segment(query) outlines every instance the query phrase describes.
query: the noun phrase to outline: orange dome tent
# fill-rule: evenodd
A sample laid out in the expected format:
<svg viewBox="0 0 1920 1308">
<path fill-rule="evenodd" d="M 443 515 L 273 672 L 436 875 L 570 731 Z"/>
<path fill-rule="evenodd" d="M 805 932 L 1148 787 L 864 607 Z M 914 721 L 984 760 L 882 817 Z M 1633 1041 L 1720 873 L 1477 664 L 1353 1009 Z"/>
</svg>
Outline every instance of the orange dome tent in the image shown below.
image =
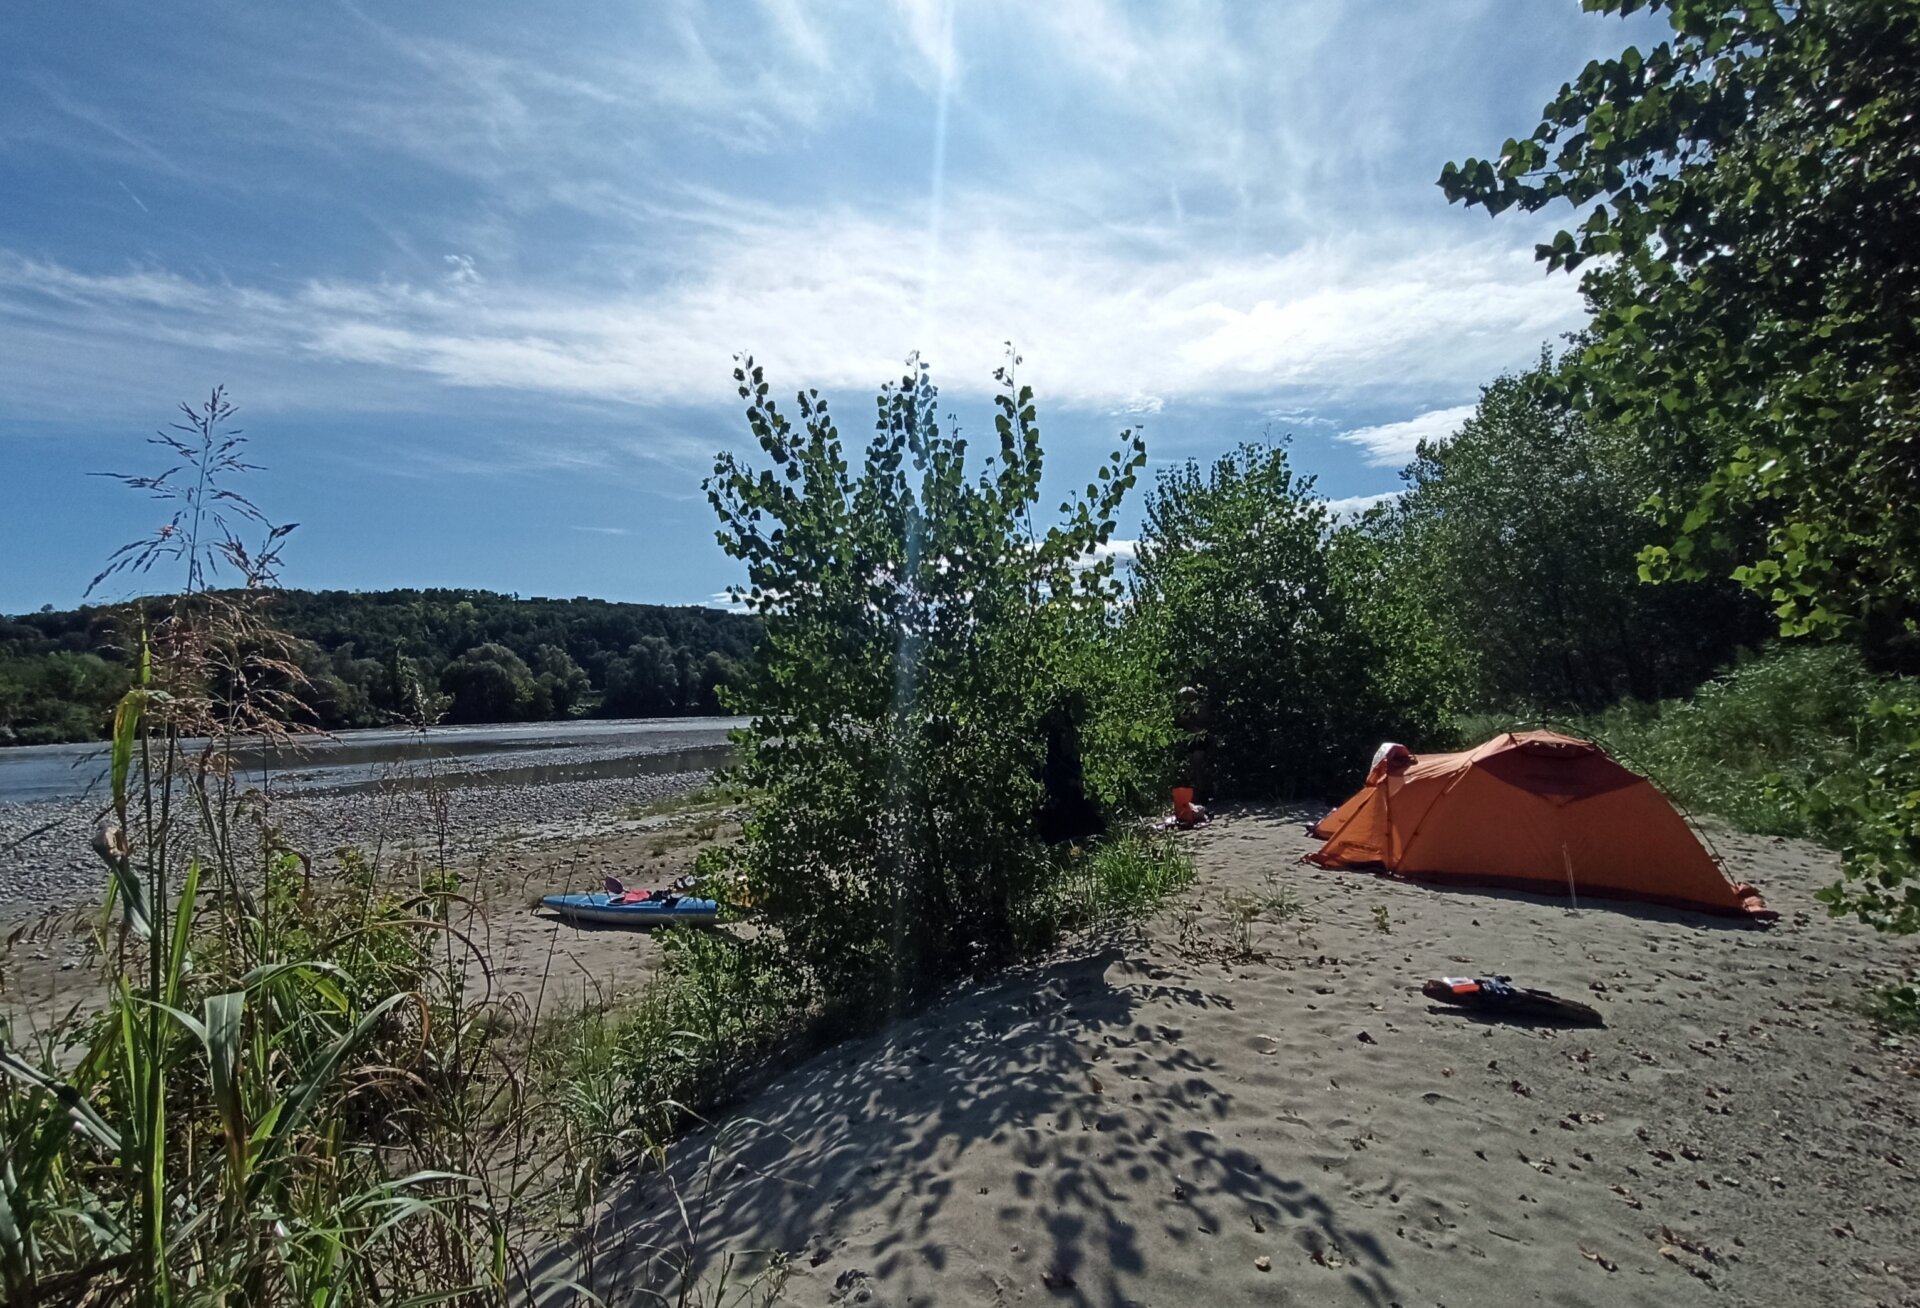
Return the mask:
<svg viewBox="0 0 1920 1308">
<path fill-rule="evenodd" d="M 1631 899 L 1731 915 L 1773 918 L 1752 886 L 1731 884 L 1682 818 L 1650 782 L 1609 758 L 1597 744 L 1548 731 L 1503 734 L 1466 753 L 1389 756 L 1374 768 L 1365 787 L 1311 831 L 1326 844 L 1306 859 L 1326 868 L 1371 868 L 1420 881 L 1506 888 L 1550 895 Z"/>
</svg>

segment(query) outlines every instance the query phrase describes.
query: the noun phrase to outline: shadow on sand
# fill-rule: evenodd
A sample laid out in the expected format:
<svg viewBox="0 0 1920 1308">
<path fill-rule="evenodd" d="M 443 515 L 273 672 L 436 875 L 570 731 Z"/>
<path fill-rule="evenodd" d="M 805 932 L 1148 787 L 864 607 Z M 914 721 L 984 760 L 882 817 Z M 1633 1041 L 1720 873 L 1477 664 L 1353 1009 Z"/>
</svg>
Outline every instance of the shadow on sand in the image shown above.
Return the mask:
<svg viewBox="0 0 1920 1308">
<path fill-rule="evenodd" d="M 1219 1067 L 1182 1046 L 1179 1022 L 1200 1022 L 1232 1001 L 1182 984 L 1161 969 L 1130 958 L 1119 946 L 1019 973 L 946 1002 L 873 1037 L 828 1051 L 787 1074 L 725 1127 L 704 1129 L 680 1143 L 670 1172 L 636 1177 L 615 1194 L 587 1253 L 555 1251 L 538 1274 L 575 1278 L 611 1303 L 672 1299 L 683 1265 L 696 1277 L 712 1274 L 727 1251 L 779 1251 L 844 1293 L 871 1282 L 878 1303 L 913 1294 L 923 1302 L 933 1281 L 1088 1305 L 1126 1302 L 1138 1296 L 1149 1258 L 1178 1254 L 1184 1276 L 1204 1276 L 1205 1256 L 1192 1246 L 1227 1231 L 1275 1233 L 1329 1259 L 1363 1303 L 1389 1304 L 1391 1258 L 1371 1236 L 1343 1226 L 1332 1204 L 1301 1181 L 1272 1173 L 1257 1154 L 1221 1138 L 1236 1103 Z M 700 1237 L 688 1241 L 682 1201 Z"/>
</svg>

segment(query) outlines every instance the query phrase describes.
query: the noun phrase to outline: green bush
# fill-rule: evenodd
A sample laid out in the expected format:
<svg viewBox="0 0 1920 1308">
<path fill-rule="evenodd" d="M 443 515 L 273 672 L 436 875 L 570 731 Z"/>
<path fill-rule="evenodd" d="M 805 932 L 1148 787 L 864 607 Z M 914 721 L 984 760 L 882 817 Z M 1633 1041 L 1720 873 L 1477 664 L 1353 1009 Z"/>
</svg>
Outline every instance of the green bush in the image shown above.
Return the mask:
<svg viewBox="0 0 1920 1308">
<path fill-rule="evenodd" d="M 1891 983 L 1870 991 L 1865 1007 L 1868 1015 L 1883 1026 L 1893 1031 L 1920 1032 L 1920 985 L 1910 981 Z"/>
<path fill-rule="evenodd" d="M 862 457 L 850 455 L 817 392 L 797 396 L 798 427 L 774 402 L 760 369 L 747 359 L 735 373 L 753 436 L 769 466 L 756 470 L 722 454 L 707 485 L 726 551 L 746 564 L 749 584 L 738 594 L 766 616 L 757 665 L 728 697 L 729 707 L 753 719 L 739 737 L 738 780 L 756 795 L 737 854 L 755 912 L 824 995 L 880 1012 L 924 998 L 953 978 L 989 969 L 1018 953 L 1022 904 L 1044 891 L 1055 866 L 1038 832 L 1044 775 L 1075 756 L 1072 646 L 1111 597 L 1111 564 L 1087 562 L 1114 531 L 1113 517 L 1145 455 L 1130 435 L 1085 493 L 1063 504 L 1060 525 L 1035 529 L 1043 458 L 1032 393 L 1000 369 L 995 451 L 976 472 L 967 470 L 967 441 L 938 420 L 936 391 L 922 366 L 880 392 L 876 433 Z"/>
<path fill-rule="evenodd" d="M 1846 834 L 1833 817 L 1825 817 L 1810 803 L 1815 788 L 1848 774 L 1864 777 L 1882 762 L 1892 740 L 1870 711 L 1875 699 L 1901 687 L 1868 671 L 1851 648 L 1836 646 L 1775 648 L 1702 685 L 1691 698 L 1652 705 L 1626 704 L 1585 719 L 1582 725 L 1618 756 L 1651 777 L 1679 802 L 1755 833 L 1832 838 Z"/>
<path fill-rule="evenodd" d="M 1157 676 L 1163 715 L 1177 696 L 1192 702 L 1185 716 L 1196 736 L 1176 764 L 1182 780 L 1202 792 L 1266 796 L 1324 792 L 1350 783 L 1358 763 L 1380 739 L 1425 739 L 1443 718 L 1448 688 L 1401 676 L 1399 669 L 1420 665 L 1419 614 L 1396 607 L 1383 583 L 1378 549 L 1353 528 L 1339 524 L 1309 478 L 1294 473 L 1284 446 L 1245 445 L 1203 468 L 1192 462 L 1163 473 L 1148 498 L 1127 620 L 1128 635 Z"/>
<path fill-rule="evenodd" d="M 1871 672 L 1851 647 L 1835 644 L 1775 649 L 1702 686 L 1692 698 L 1651 706 L 1628 704 L 1586 720 L 1584 726 L 1626 762 L 1648 774 L 1680 803 L 1758 833 L 1812 837 L 1841 850 L 1844 880 L 1821 894 L 1830 907 L 1896 933 L 1920 931 L 1920 926 L 1920 694 L 1920 684 Z"/>
<path fill-rule="evenodd" d="M 1079 731 L 1086 790 L 1118 821 L 1149 811 L 1164 811 L 1171 785 L 1177 780 L 1184 734 L 1176 727 L 1174 695 L 1154 657 L 1154 641 L 1144 638 L 1137 613 L 1088 615 L 1082 637 L 1069 643 L 1067 676 L 1086 710 Z"/>
</svg>

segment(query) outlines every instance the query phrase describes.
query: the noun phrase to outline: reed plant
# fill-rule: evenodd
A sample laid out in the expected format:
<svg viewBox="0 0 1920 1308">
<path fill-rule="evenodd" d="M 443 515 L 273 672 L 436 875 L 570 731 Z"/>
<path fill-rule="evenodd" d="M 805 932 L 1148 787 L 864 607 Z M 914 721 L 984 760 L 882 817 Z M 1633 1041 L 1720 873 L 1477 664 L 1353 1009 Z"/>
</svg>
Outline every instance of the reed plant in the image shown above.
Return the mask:
<svg viewBox="0 0 1920 1308">
<path fill-rule="evenodd" d="M 0 1292 L 8 1305 L 498 1303 L 527 1288 L 527 1266 L 514 1252 L 515 1205 L 534 1196 L 542 1178 L 526 1161 L 525 1082 L 451 940 L 453 891 L 444 859 L 409 862 L 406 879 L 350 856 L 329 876 L 278 830 L 270 784 L 252 784 L 233 767 L 235 747 L 297 736 L 299 675 L 267 619 L 279 551 L 292 527 L 273 524 L 231 483 L 251 466 L 221 391 L 157 440 L 176 460 L 163 474 L 122 478 L 173 509 L 161 530 L 116 552 L 99 579 L 175 564 L 184 582 L 168 600 L 138 604 L 129 634 L 137 675 L 114 711 L 107 802 L 92 840 L 108 874 L 94 937 L 104 1005 L 68 1016 L 25 1047 L 0 1032 Z"/>
</svg>

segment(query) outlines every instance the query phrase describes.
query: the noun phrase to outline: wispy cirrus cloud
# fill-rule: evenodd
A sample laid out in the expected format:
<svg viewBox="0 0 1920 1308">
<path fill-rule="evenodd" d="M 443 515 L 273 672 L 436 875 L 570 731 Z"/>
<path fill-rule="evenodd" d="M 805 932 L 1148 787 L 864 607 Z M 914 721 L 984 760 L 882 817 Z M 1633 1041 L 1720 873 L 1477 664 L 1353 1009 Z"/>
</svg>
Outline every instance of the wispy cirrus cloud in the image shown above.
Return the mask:
<svg viewBox="0 0 1920 1308">
<path fill-rule="evenodd" d="M 134 351 L 155 338 L 282 353 L 292 367 L 329 363 L 367 366 L 451 387 L 500 389 L 628 402 L 690 404 L 732 400 L 731 355 L 745 349 L 784 384 L 864 389 L 896 372 L 905 350 L 918 346 L 948 388 L 974 394 L 989 387 L 1006 339 L 1017 341 L 1036 386 L 1058 402 L 1149 415 L 1170 400 L 1255 399 L 1307 390 L 1362 393 L 1388 374 L 1398 388 L 1454 388 L 1499 368 L 1578 316 L 1571 288 L 1529 276 L 1528 256 L 1491 243 L 1448 245 L 1387 263 L 1363 257 L 1357 244 L 1329 242 L 1279 255 L 1233 256 L 1201 249 L 1144 263 L 1110 246 L 1023 226 L 1017 214 L 975 224 L 945 254 L 937 281 L 925 276 L 918 228 L 845 213 L 771 223 L 714 220 L 726 233 L 691 261 L 699 273 L 642 291 L 594 292 L 482 278 L 469 258 L 450 255 L 452 274 L 435 282 L 315 280 L 290 288 L 199 282 L 159 271 L 89 274 L 47 262 L 0 258 L 0 328 L 58 325 Z M 1471 410 L 1446 410 L 1341 435 L 1387 465 Z"/>
<path fill-rule="evenodd" d="M 697 600 L 733 576 L 695 499 L 713 450 L 739 439 L 731 357 L 751 351 L 778 388 L 866 394 L 917 348 L 961 414 L 975 407 L 1012 340 L 1045 409 L 1050 466 L 1077 475 L 1121 425 L 1145 427 L 1158 460 L 1207 456 L 1271 423 L 1330 491 L 1373 492 L 1433 417 L 1583 318 L 1570 279 L 1544 276 L 1530 255 L 1551 215 L 1483 217 L 1447 207 L 1432 184 L 1441 164 L 1523 129 L 1572 68 L 1641 40 L 1657 19 L 1606 20 L 1533 0 L 1471 0 L 1393 10 L 1330 0 L 1260 6 L 1193 0 L 724 0 L 542 9 L 496 0 L 433 8 L 340 2 L 291 8 L 182 1 L 115 10 L 113 41 L 51 7 L 22 7 L 0 45 L 0 76 L 13 88 L 0 135 L 0 422 L 19 520 L 18 603 L 67 569 L 82 501 L 62 488 L 178 394 L 225 382 L 261 431 L 298 432 L 308 471 L 343 468 L 408 548 L 338 553 L 354 584 L 407 584 L 394 570 L 444 548 L 446 577 L 482 567 L 473 498 L 548 504 L 539 521 L 624 523 L 618 485 L 649 498 L 631 538 L 666 563 L 647 580 Z M 630 565 L 627 549 L 555 551 L 555 575 L 526 572 L 559 530 L 504 551 L 479 583 L 590 587 L 588 555 Z"/>
</svg>

